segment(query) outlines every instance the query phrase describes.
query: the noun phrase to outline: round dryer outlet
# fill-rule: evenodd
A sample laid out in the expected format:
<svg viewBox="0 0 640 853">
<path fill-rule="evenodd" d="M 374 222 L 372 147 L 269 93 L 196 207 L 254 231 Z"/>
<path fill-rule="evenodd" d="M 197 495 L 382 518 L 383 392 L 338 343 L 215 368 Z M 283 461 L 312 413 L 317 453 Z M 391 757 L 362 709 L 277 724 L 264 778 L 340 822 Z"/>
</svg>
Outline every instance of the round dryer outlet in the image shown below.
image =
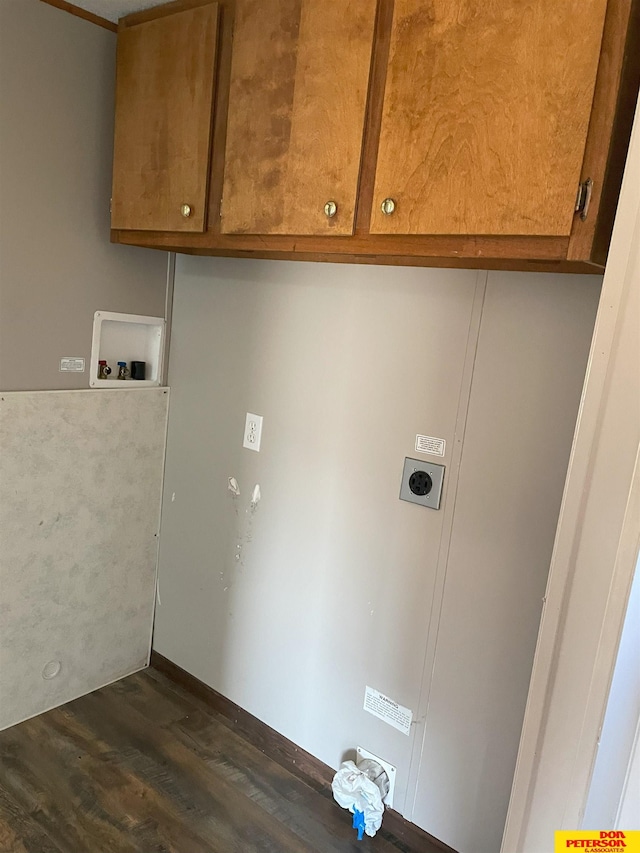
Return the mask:
<svg viewBox="0 0 640 853">
<path fill-rule="evenodd" d="M 400 491 L 400 499 L 434 509 L 439 510 L 443 485 L 445 466 L 435 463 L 409 458 L 405 458 Z"/>
<path fill-rule="evenodd" d="M 413 494 L 423 497 L 429 494 L 432 488 L 433 484 L 431 477 L 426 471 L 418 470 L 413 473 L 409 479 L 409 488 Z"/>
</svg>

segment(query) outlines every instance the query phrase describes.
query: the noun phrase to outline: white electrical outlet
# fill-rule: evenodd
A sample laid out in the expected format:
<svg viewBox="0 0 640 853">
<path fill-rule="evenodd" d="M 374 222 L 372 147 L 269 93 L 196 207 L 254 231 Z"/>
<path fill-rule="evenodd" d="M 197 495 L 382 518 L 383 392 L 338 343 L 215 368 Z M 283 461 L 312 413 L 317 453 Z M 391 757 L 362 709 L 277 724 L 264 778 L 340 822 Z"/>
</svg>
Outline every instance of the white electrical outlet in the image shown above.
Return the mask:
<svg viewBox="0 0 640 853">
<path fill-rule="evenodd" d="M 258 452 L 260 449 L 263 417 L 252 413 L 247 413 L 244 432 L 243 447 Z"/>
</svg>

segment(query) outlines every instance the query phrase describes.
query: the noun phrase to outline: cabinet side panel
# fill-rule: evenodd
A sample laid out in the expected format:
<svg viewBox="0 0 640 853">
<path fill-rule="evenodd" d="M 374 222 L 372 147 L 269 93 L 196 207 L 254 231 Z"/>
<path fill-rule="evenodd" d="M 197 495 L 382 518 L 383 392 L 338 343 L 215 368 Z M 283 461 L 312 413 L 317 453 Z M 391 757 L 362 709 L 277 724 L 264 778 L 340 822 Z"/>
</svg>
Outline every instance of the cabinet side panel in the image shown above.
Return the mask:
<svg viewBox="0 0 640 853">
<path fill-rule="evenodd" d="M 225 233 L 349 235 L 353 230 L 376 9 L 376 0 L 361 0 L 348 4 L 322 4 L 314 0 L 242 0 L 237 4 L 232 66 L 221 230 Z M 334 216 L 325 216 L 324 206 L 330 200 L 338 207 Z"/>
<path fill-rule="evenodd" d="M 218 17 L 218 4 L 209 4 L 138 25 L 121 29 L 118 38 L 116 109 L 112 211 L 112 228 L 167 231 L 203 231 L 205 226 Z M 191 212 L 187 217 L 182 214 L 182 205 L 189 205 Z"/>
<path fill-rule="evenodd" d="M 464 0 L 426 4 L 413 0 L 398 0 L 395 7 L 371 225 L 372 233 L 533 235 L 562 236 L 569 235 L 591 108 L 601 42 L 606 0 L 582 0 L 477 4 Z M 395 214 L 384 216 L 379 206 L 386 196 L 396 200 Z"/>
<path fill-rule="evenodd" d="M 592 260 L 603 265 L 606 261 L 617 207 L 638 95 L 640 76 L 640 2 L 636 0 L 626 0 L 618 3 L 610 3 L 608 7 L 593 108 L 580 180 L 593 179 L 593 189 L 587 218 L 575 217 L 567 256 L 571 260 Z"/>
</svg>

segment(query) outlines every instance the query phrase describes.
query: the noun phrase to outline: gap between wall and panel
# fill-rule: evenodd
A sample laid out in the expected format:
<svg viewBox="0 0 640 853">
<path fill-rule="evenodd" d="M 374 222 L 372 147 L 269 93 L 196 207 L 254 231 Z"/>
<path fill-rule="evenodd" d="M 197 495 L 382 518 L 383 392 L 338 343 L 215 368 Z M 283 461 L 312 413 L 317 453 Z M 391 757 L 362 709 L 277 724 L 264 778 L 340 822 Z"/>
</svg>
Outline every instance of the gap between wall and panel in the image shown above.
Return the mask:
<svg viewBox="0 0 640 853">
<path fill-rule="evenodd" d="M 171 335 L 171 328 L 173 309 L 173 303 L 175 280 L 175 272 L 176 256 L 174 252 L 169 252 L 167 260 L 167 271 L 164 318 L 165 318 L 165 328 L 162 375 L 159 379 L 163 385 L 168 385 L 168 377 Z"/>
<path fill-rule="evenodd" d="M 164 314 L 165 318 L 165 328 L 161 382 L 168 390 L 168 376 L 171 334 L 171 327 L 175 281 L 175 269 L 176 255 L 172 252 L 168 252 L 167 273 Z M 157 535 L 153 611 L 152 624 L 149 641 L 149 648 L 147 660 L 149 666 L 153 652 L 153 644 L 156 613 L 157 606 L 161 604 L 159 583 L 160 539 L 162 527 L 162 519 L 164 503 L 163 499 L 166 470 L 166 461 L 167 457 L 166 450 L 168 438 L 170 411 L 169 406 L 165 426 L 165 451 L 162 468 L 161 494 Z"/>
</svg>

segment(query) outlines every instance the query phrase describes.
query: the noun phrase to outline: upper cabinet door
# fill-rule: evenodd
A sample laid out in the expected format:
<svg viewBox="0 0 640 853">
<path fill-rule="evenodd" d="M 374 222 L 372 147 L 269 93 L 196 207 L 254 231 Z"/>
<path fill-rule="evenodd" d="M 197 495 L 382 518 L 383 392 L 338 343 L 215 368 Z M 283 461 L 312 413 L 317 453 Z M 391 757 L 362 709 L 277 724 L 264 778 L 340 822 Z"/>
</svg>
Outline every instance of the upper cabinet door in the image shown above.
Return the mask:
<svg viewBox="0 0 640 853">
<path fill-rule="evenodd" d="M 434 234 L 566 236 L 570 233 L 598 65 L 606 0 L 395 0 L 370 231 L 377 234 Z"/>
<path fill-rule="evenodd" d="M 205 229 L 217 37 L 218 4 L 210 3 L 138 24 L 122 24 L 118 32 L 115 135 L 111 225 L 113 229 L 201 232 Z"/>
<path fill-rule="evenodd" d="M 310 235 L 348 235 L 353 233 L 377 0 L 352 0 L 346 3 L 317 0 L 239 0 L 236 4 L 222 208 L 222 232 L 227 233 Z"/>
</svg>

